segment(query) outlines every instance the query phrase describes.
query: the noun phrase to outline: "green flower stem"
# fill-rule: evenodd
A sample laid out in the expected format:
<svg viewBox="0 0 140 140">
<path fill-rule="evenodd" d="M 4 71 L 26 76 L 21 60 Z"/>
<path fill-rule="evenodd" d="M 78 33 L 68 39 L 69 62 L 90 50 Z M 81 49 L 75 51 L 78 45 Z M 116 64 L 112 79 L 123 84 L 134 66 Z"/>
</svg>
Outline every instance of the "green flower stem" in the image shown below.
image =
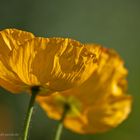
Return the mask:
<svg viewBox="0 0 140 140">
<path fill-rule="evenodd" d="M 32 95 L 31 96 L 28 108 L 25 120 L 24 127 L 23 131 L 22 140 L 27 140 L 28 138 L 28 134 L 30 125 L 31 119 L 33 113 L 35 101 L 36 96 L 39 91 L 39 87 L 37 86 L 35 86 L 31 88 Z"/>
<path fill-rule="evenodd" d="M 67 104 L 65 104 L 63 113 L 58 125 L 55 136 L 55 139 L 53 140 L 60 140 L 61 134 L 62 136 L 63 124 L 64 120 L 67 114 L 70 109 L 70 106 Z"/>
<path fill-rule="evenodd" d="M 59 122 L 58 126 L 55 137 L 55 140 L 60 140 L 61 134 L 62 134 L 63 126 L 63 122 Z"/>
</svg>

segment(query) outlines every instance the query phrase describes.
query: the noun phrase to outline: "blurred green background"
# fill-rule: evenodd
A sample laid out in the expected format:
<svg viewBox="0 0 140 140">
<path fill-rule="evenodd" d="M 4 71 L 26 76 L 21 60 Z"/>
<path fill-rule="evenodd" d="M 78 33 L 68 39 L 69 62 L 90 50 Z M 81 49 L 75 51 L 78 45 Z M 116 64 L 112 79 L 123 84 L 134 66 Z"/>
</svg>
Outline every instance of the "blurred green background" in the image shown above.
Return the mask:
<svg viewBox="0 0 140 140">
<path fill-rule="evenodd" d="M 116 49 L 124 60 L 125 64 L 129 71 L 128 82 L 129 80 L 129 91 L 133 96 L 134 100 L 132 112 L 128 119 L 118 127 L 106 133 L 101 134 L 89 135 L 79 135 L 65 129 L 61 140 L 119 140 L 140 140 L 140 95 L 139 97 L 140 89 L 140 73 L 139 75 L 140 67 L 140 0 L 23 0 L 0 0 L 0 30 L 7 28 L 16 28 L 21 29 L 32 32 L 37 36 L 52 37 L 56 36 L 61 37 L 68 37 L 73 38 L 80 41 L 84 43 L 89 42 L 94 42 L 102 44 L 107 47 Z M 4 132 L 15 133 L 19 133 L 22 129 L 26 111 L 29 100 L 29 96 L 25 93 L 17 95 L 14 95 L 1 88 L 0 91 L 0 133 L 6 133 Z M 29 140 L 53 140 L 53 136 L 55 132 L 57 126 L 57 122 L 52 120 L 48 119 L 45 114 L 38 105 L 36 105 L 31 125 L 30 137 Z M 15 140 L 19 137 L 5 137 L 0 136 L 0 140 Z"/>
</svg>

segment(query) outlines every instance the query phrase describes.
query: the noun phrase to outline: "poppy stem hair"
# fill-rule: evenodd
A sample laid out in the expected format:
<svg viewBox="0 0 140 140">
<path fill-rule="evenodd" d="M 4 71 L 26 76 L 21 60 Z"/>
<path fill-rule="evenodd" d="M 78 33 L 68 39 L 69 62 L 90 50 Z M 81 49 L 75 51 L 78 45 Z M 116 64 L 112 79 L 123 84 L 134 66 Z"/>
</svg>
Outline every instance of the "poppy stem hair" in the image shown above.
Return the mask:
<svg viewBox="0 0 140 140">
<path fill-rule="evenodd" d="M 22 140 L 27 140 L 28 139 L 28 135 L 31 119 L 34 108 L 34 105 L 36 96 L 39 91 L 39 86 L 34 86 L 32 87 L 31 88 L 31 96 L 28 108 L 25 120 L 24 127 L 23 131 Z"/>
<path fill-rule="evenodd" d="M 60 140 L 61 134 L 62 134 L 63 126 L 63 122 L 67 114 L 70 109 L 70 105 L 66 103 L 65 102 L 64 108 L 61 119 L 60 120 L 56 131 L 55 138 L 54 140 Z"/>
</svg>

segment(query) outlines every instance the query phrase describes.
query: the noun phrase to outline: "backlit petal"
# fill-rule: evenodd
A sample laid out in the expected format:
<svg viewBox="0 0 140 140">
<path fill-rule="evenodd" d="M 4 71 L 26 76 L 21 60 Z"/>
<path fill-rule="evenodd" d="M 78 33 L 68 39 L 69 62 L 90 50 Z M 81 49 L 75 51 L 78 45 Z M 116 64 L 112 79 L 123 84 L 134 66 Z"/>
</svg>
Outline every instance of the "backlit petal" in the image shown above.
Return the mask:
<svg viewBox="0 0 140 140">
<path fill-rule="evenodd" d="M 0 32 L 0 54 L 3 55 L 7 55 L 13 48 L 17 47 L 22 44 L 26 42 L 25 41 L 29 40 L 35 37 L 34 36 L 32 33 L 23 31 L 16 29 L 6 29 L 1 31 Z"/>
<path fill-rule="evenodd" d="M 86 133 L 97 133 L 104 132 L 119 125 L 119 124 L 127 118 L 131 110 L 131 108 L 132 100 L 130 96 L 123 96 L 112 98 L 111 96 L 105 101 L 103 101 L 97 104 L 93 104 L 93 106 L 89 107 L 82 115 L 86 117 L 87 121 L 85 121 L 81 123 L 78 119 L 76 121 L 75 119 L 67 120 L 65 122 L 66 127 L 70 129 L 79 133 L 85 134 Z M 79 127 L 73 127 L 73 124 L 77 122 L 78 126 Z"/>
<path fill-rule="evenodd" d="M 18 93 L 22 91 L 23 84 L 24 85 L 25 85 L 17 76 L 15 73 L 5 67 L 3 63 L 0 61 L 0 85 L 6 89 L 14 93 Z"/>
<path fill-rule="evenodd" d="M 37 100 L 43 109 L 45 110 L 49 117 L 58 120 L 61 118 L 65 103 L 69 104 L 70 106 L 74 106 L 76 113 L 72 109 L 67 115 L 64 122 L 65 127 L 79 133 L 94 133 L 103 132 L 115 127 L 119 124 L 125 119 L 126 119 L 131 110 L 132 98 L 127 95 L 127 80 L 126 82 L 127 71 L 124 67 L 123 61 L 118 55 L 117 53 L 112 50 L 104 48 L 98 45 L 85 45 L 91 53 L 93 48 L 98 50 L 102 53 L 98 53 L 99 57 L 98 62 L 98 67 L 86 81 L 79 86 L 68 90 L 56 93 L 50 96 L 45 98 L 41 97 L 38 97 Z M 70 99 L 73 99 L 70 103 Z M 81 106 L 77 106 L 78 103 Z"/>
<path fill-rule="evenodd" d="M 124 66 L 124 63 L 117 53 L 112 50 L 104 48 L 101 48 L 102 52 L 99 57 L 98 62 L 98 67 L 89 78 L 88 80 L 78 87 L 74 89 L 73 88 L 73 93 L 80 93 L 75 95 L 86 104 L 90 105 L 94 102 L 98 102 L 101 98 L 105 98 L 111 94 L 112 94 L 115 96 L 119 96 L 126 93 L 127 91 L 127 83 L 126 78 L 127 74 L 127 70 Z M 88 47 L 90 47 L 89 44 Z M 86 95 L 88 94 L 89 96 Z M 90 95 L 90 99 L 89 97 Z"/>
<path fill-rule="evenodd" d="M 15 29 L 6 29 L 2 31 L 0 31 L 0 85 L 10 91 L 15 93 L 16 92 L 20 92 L 22 88 L 23 85 L 25 85 L 12 70 L 10 66 L 9 65 L 10 54 L 12 50 L 16 48 L 20 45 L 24 43 L 26 41 L 34 37 L 35 36 L 31 33 Z"/>
<path fill-rule="evenodd" d="M 47 85 L 49 89 L 53 90 L 54 91 L 58 91 L 70 88 L 76 85 L 78 85 L 82 83 L 90 77 L 90 76 L 97 67 L 97 61 L 96 63 L 98 52 L 99 51 L 95 51 L 95 53 L 91 53 L 86 47 L 77 41 L 65 38 L 35 38 L 33 39 L 28 41 L 13 51 L 11 56 L 10 63 L 13 70 L 23 81 L 29 85 Z"/>
</svg>

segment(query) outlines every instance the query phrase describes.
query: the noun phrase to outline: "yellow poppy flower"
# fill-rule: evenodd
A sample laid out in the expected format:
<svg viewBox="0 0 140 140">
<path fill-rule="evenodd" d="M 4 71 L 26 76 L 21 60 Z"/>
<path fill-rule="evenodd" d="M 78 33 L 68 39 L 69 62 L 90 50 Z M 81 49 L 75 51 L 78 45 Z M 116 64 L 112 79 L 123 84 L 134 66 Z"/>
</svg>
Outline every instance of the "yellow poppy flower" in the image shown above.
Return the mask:
<svg viewBox="0 0 140 140">
<path fill-rule="evenodd" d="M 77 41 L 71 39 L 65 38 L 46 38 L 36 37 L 31 33 L 15 29 L 7 29 L 0 32 L 0 85 L 6 89 L 12 92 L 17 93 L 28 89 L 33 86 L 39 86 L 43 89 L 47 89 L 50 93 L 58 91 L 61 91 L 72 88 L 83 83 L 84 81 L 88 79 L 93 72 L 97 67 L 97 60 L 100 53 L 98 49 L 92 52 L 87 49 L 84 45 Z"/>
<path fill-rule="evenodd" d="M 116 126 L 126 119 L 131 110 L 131 104 L 132 100 L 131 96 L 127 95 L 127 80 L 126 82 L 127 70 L 123 67 L 123 62 L 116 52 L 112 50 L 100 47 L 97 45 L 86 45 L 86 49 L 87 47 L 92 52 L 91 47 L 93 50 L 100 49 L 101 53 L 100 52 L 98 62 L 98 67 L 86 81 L 81 85 L 65 91 L 61 92 L 57 92 L 50 96 L 44 98 L 40 97 L 37 97 L 37 100 L 42 108 L 43 108 L 50 118 L 57 119 L 55 120 L 60 120 L 64 111 L 65 105 L 69 106 L 68 111 L 63 122 L 65 127 L 71 130 L 81 134 L 90 133 L 95 133 L 104 132 Z"/>
</svg>

